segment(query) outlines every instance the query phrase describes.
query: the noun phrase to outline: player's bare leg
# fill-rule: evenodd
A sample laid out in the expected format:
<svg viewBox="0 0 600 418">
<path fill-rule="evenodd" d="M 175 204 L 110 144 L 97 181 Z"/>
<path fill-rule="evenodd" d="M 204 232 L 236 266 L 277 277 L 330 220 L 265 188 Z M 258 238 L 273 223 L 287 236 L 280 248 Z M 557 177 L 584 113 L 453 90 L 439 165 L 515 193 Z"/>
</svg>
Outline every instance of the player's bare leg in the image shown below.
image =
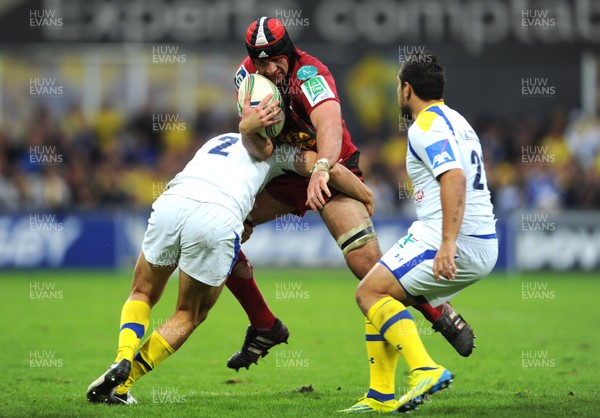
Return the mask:
<svg viewBox="0 0 600 418">
<path fill-rule="evenodd" d="M 206 318 L 210 309 L 214 306 L 222 290 L 223 285 L 216 287 L 210 286 L 192 278 L 187 274 L 180 270 L 179 277 L 179 290 L 178 299 L 175 311 L 168 320 L 159 327 L 156 331 L 163 336 L 164 340 L 175 350 L 179 349 L 192 333 Z"/>
<path fill-rule="evenodd" d="M 364 278 L 382 256 L 380 248 L 367 210 L 363 203 L 343 195 L 336 195 L 324 206 L 320 213 L 332 236 L 338 244 L 350 269 L 359 280 Z M 395 375 L 388 371 L 395 370 L 399 354 L 395 347 L 379 336 L 379 332 L 370 320 L 366 318 L 365 322 L 366 350 L 369 361 L 370 377 L 370 392 L 347 412 L 369 411 L 390 412 L 397 408 L 395 399 L 394 380 Z"/>
<path fill-rule="evenodd" d="M 362 203 L 343 195 L 337 195 L 326 204 L 320 213 L 331 233 L 344 253 L 348 247 L 354 245 L 358 247 L 344 254 L 346 262 L 351 270 L 359 280 L 363 278 L 382 256 L 377 240 L 371 240 L 360 246 L 360 240 L 367 236 L 371 225 L 366 209 Z M 414 303 L 410 305 L 418 310 L 431 322 L 435 331 L 440 332 L 462 357 L 470 355 L 474 347 L 474 334 L 468 323 L 458 314 L 454 310 L 451 304 L 447 302 L 435 308 L 426 303 Z"/>
<path fill-rule="evenodd" d="M 137 300 L 145 302 L 152 308 L 160 299 L 163 293 L 169 278 L 178 266 L 174 264 L 167 266 L 156 266 L 149 263 L 142 252 L 141 252 L 135 265 L 131 291 L 128 300 Z"/>
<path fill-rule="evenodd" d="M 408 365 L 410 372 L 406 393 L 396 402 L 394 379 L 396 371 L 396 362 L 388 362 L 378 367 L 370 367 L 371 378 L 369 391 L 365 397 L 345 411 L 350 412 L 376 411 L 381 412 L 407 412 L 414 409 L 424 401 L 425 397 L 449 386 L 453 379 L 452 374 L 443 367 L 435 363 L 424 347 L 411 314 L 406 307 L 415 301 L 405 292 L 394 275 L 383 265 L 377 264 L 360 283 L 356 292 L 357 303 L 368 321 L 372 323 L 373 329 L 367 336 L 367 341 L 383 340 L 390 350 L 395 350 L 396 360 L 400 354 Z"/>
<path fill-rule="evenodd" d="M 258 359 L 267 355 L 270 348 L 287 340 L 289 336 L 289 331 L 282 322 L 273 315 L 262 295 L 254 278 L 252 266 L 242 251 L 240 251 L 238 260 L 226 282 L 227 287 L 237 299 L 247 314 L 250 322 L 242 348 L 228 359 L 227 366 L 237 371 L 244 366 L 247 370 L 252 363 L 257 363 Z M 254 224 L 261 224 L 275 219 L 279 216 L 292 212 L 294 208 L 275 199 L 267 192 L 263 191 L 257 195 L 254 206 L 249 216 Z M 247 239 L 249 234 L 245 234 L 242 243 Z M 252 226 L 246 225 L 247 228 Z"/>
<path fill-rule="evenodd" d="M 177 304 L 174 313 L 156 330 L 144 341 L 132 364 L 131 371 L 126 382 L 118 387 L 115 394 L 108 399 L 107 403 L 130 403 L 131 397 L 129 390 L 136 381 L 154 369 L 182 346 L 195 329 L 204 321 L 208 313 L 220 295 L 223 285 L 216 287 L 210 286 L 192 278 L 180 269 L 179 274 L 179 291 Z"/>
<path fill-rule="evenodd" d="M 141 339 L 148 327 L 150 316 L 150 310 L 159 300 L 163 292 L 169 277 L 177 266 L 153 266 L 146 259 L 143 253 L 140 253 L 134 271 L 131 291 L 129 297 L 122 308 L 117 357 L 111 368 L 88 386 L 87 397 L 91 402 L 107 402 L 112 396 L 119 385 L 125 383 L 130 374 L 134 356 L 139 346 Z M 130 403 L 136 402 L 131 398 Z"/>
<path fill-rule="evenodd" d="M 329 201 L 320 212 L 323 219 L 332 236 L 341 248 L 348 266 L 353 273 L 359 280 L 366 276 L 370 269 L 375 265 L 382 255 L 372 224 L 371 220 L 363 203 L 344 195 L 338 194 Z"/>
</svg>

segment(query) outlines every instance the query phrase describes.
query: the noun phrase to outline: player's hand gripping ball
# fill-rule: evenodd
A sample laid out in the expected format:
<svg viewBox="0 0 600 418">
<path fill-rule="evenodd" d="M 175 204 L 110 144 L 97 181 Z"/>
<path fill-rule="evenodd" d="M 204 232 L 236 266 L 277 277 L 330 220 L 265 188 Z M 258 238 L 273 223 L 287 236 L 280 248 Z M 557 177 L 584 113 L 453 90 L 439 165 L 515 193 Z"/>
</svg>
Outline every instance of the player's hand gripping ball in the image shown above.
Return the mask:
<svg viewBox="0 0 600 418">
<path fill-rule="evenodd" d="M 280 134 L 285 122 L 285 114 L 283 100 L 279 91 L 275 85 L 267 78 L 259 74 L 248 74 L 240 85 L 238 93 L 238 112 L 241 117 L 245 96 L 250 94 L 250 105 L 253 107 L 257 106 L 268 94 L 273 94 L 272 99 L 266 104 L 268 105 L 278 100 L 281 111 L 277 116 L 280 121 L 264 128 L 257 133 L 264 138 L 273 138 Z"/>
</svg>

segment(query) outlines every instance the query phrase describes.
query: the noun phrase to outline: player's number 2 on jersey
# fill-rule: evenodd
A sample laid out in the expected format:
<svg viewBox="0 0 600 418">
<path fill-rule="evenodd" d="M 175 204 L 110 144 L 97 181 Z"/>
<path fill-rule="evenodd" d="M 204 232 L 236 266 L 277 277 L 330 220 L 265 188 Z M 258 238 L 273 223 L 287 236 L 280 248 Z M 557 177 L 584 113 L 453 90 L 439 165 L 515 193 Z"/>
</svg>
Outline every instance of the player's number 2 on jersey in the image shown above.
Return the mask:
<svg viewBox="0 0 600 418">
<path fill-rule="evenodd" d="M 476 165 L 476 173 L 475 178 L 473 184 L 473 188 L 476 190 L 484 190 L 484 185 L 481 181 L 482 169 L 482 160 L 478 154 L 474 149 L 471 154 L 471 163 Z"/>
<path fill-rule="evenodd" d="M 220 141 L 224 141 L 223 143 L 209 150 L 208 153 L 213 154 L 224 156 L 228 156 L 229 155 L 229 151 L 224 151 L 224 150 L 237 142 L 239 138 L 235 137 L 226 136 L 224 137 L 219 138 Z"/>
</svg>

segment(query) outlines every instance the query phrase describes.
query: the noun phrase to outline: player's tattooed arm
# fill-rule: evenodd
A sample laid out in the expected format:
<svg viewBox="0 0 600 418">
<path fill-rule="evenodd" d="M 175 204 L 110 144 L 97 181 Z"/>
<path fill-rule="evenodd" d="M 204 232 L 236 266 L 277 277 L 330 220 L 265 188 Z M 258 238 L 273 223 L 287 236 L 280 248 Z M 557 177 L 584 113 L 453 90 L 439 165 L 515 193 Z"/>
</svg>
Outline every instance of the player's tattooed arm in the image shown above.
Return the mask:
<svg viewBox="0 0 600 418">
<path fill-rule="evenodd" d="M 242 112 L 242 117 L 239 124 L 239 131 L 242 136 L 242 142 L 244 146 L 252 156 L 260 160 L 265 160 L 270 157 L 274 149 L 274 145 L 271 139 L 264 139 L 257 133 L 264 128 L 278 122 L 277 116 L 282 109 L 278 106 L 279 100 L 267 105 L 268 101 L 272 98 L 271 94 L 265 97 L 257 106 L 251 108 L 249 95 L 245 96 Z"/>
<path fill-rule="evenodd" d="M 441 275 L 447 279 L 453 280 L 457 271 L 455 262 L 456 246 L 456 242 L 462 223 L 464 213 L 466 197 L 466 179 L 462 169 L 452 169 L 441 174 L 439 178 L 440 186 L 440 193 L 443 219 L 442 220 L 442 241 L 439 249 L 434 259 L 433 270 L 435 278 L 439 281 Z"/>
</svg>

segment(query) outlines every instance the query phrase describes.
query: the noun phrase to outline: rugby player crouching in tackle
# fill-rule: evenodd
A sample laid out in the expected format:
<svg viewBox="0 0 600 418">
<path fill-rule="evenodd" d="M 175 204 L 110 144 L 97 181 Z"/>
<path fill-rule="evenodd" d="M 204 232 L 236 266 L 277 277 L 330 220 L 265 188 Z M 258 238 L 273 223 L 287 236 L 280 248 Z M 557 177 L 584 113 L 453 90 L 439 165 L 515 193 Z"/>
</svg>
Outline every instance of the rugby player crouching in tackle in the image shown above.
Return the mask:
<svg viewBox="0 0 600 418">
<path fill-rule="evenodd" d="M 96 403 L 125 404 L 136 403 L 129 390 L 133 383 L 152 370 L 182 346 L 194 329 L 203 321 L 219 296 L 224 282 L 237 259 L 245 220 L 262 185 L 272 177 L 281 174 L 283 169 L 292 170 L 308 175 L 317 155 L 309 151 L 299 152 L 296 147 L 279 147 L 275 152 L 272 142 L 258 137 L 245 135 L 245 125 L 273 124 L 280 109 L 274 110 L 279 103 L 266 105 L 273 95 L 269 95 L 256 107 L 251 109 L 249 96 L 245 99 L 240 127 L 241 134 L 234 133 L 221 135 L 208 141 L 187 165 L 168 185 L 164 193 L 155 201 L 143 242 L 142 251 L 135 266 L 131 292 L 122 309 L 117 354 L 114 364 L 88 387 L 87 400 Z M 179 265 L 179 294 L 174 313 L 140 345 L 142 338 L 148 329 L 151 309 L 159 300 L 169 278 Z M 340 166 L 330 172 L 330 184 L 363 202 L 373 210 L 372 192 L 345 167 Z"/>
<path fill-rule="evenodd" d="M 331 234 L 338 244 L 350 269 L 358 279 L 362 279 L 382 256 L 369 214 L 362 203 L 343 193 L 333 190 L 330 197 L 327 190 L 328 170 L 342 164 L 361 179 L 362 173 L 358 165 L 360 153 L 354 144 L 342 118 L 340 103 L 333 76 L 321 61 L 294 46 L 282 22 L 275 18 L 261 17 L 248 27 L 245 38 L 248 55 L 239 67 L 235 77 L 236 90 L 247 74 L 258 73 L 267 77 L 278 86 L 285 105 L 286 119 L 282 133 L 275 139 L 278 143 L 291 144 L 303 149 L 317 151 L 317 157 L 310 180 L 294 174 L 286 174 L 271 180 L 257 197 L 255 205 L 245 223 L 247 229 L 290 213 L 303 216 L 308 208 L 318 211 Z M 247 314 L 250 322 L 242 348 L 229 359 L 227 366 L 232 369 L 247 368 L 267 354 L 270 348 L 288 339 L 289 333 L 284 324 L 274 316 L 261 294 L 254 279 L 252 267 L 241 251 L 240 257 L 226 283 L 229 290 L 235 295 Z M 474 336 L 470 327 L 448 302 L 435 307 L 423 301 L 414 305 L 452 345 L 463 357 L 472 353 Z M 366 320 L 366 333 L 373 328 L 372 324 Z M 367 344 L 367 354 L 370 359 L 374 355 Z M 251 132 L 258 132 L 264 126 L 255 126 Z"/>
</svg>

